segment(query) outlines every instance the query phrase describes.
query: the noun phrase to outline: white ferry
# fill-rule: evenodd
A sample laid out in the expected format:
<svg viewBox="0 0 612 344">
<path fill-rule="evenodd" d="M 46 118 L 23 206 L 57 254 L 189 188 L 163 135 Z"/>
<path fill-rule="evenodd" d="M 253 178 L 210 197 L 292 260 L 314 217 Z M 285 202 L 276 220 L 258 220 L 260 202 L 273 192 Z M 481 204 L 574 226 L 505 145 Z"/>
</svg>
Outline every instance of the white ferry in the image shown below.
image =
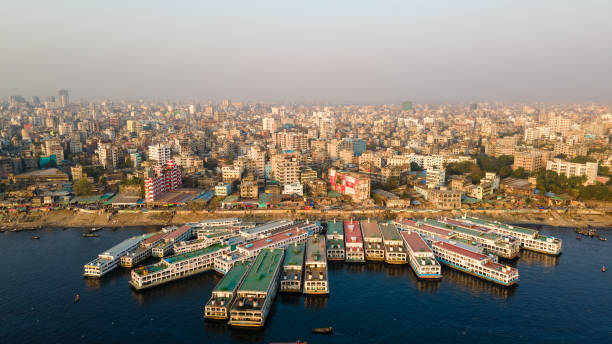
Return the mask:
<svg viewBox="0 0 612 344">
<path fill-rule="evenodd" d="M 278 289 L 284 250 L 277 248 L 268 248 L 260 251 L 255 260 L 252 264 L 237 292 L 237 296 L 231 307 L 229 323 L 231 326 L 242 327 L 263 327 L 273 303 Z"/>
<path fill-rule="evenodd" d="M 198 250 L 161 259 L 159 263 L 138 268 L 132 270 L 130 284 L 136 289 L 144 289 L 175 280 L 203 272 L 214 268 L 214 259 L 230 251 L 230 247 L 219 243 L 203 249 Z"/>
<path fill-rule="evenodd" d="M 432 245 L 433 251 L 437 260 L 442 263 L 450 267 L 503 286 L 510 286 L 516 284 L 519 279 L 519 274 L 517 269 L 497 263 L 493 257 L 475 252 L 448 242 L 440 241 L 435 241 Z"/>
<path fill-rule="evenodd" d="M 316 235 L 308 238 L 306 246 L 305 274 L 304 281 L 304 294 L 329 294 L 328 271 L 327 266 L 325 237 Z"/>
<path fill-rule="evenodd" d="M 327 226 L 326 242 L 327 244 L 327 260 L 333 260 L 344 261 L 345 257 L 345 248 L 344 237 L 343 222 L 338 222 L 334 221 L 328 221 Z"/>
<path fill-rule="evenodd" d="M 207 319 L 228 319 L 231 305 L 236 295 L 236 291 L 241 284 L 251 264 L 244 262 L 239 263 L 235 264 L 219 282 L 212 291 L 212 296 L 206 304 L 204 311 L 204 317 Z"/>
<path fill-rule="evenodd" d="M 431 249 L 417 232 L 411 231 L 401 231 L 401 235 L 405 243 L 408 256 L 408 262 L 417 276 L 420 278 L 433 279 L 438 279 L 442 277 L 440 264 L 436 260 L 435 255 Z"/>
<path fill-rule="evenodd" d="M 99 254 L 98 257 L 84 266 L 84 277 L 88 277 L 99 278 L 111 271 L 119 265 L 121 257 L 136 249 L 142 241 L 149 237 L 151 235 L 143 235 L 141 236 L 137 236 L 127 239 L 104 252 Z"/>
<path fill-rule="evenodd" d="M 483 220 L 475 217 L 463 217 L 458 220 L 487 228 L 495 232 L 515 238 L 520 241 L 522 247 L 528 250 L 534 251 L 547 254 L 558 255 L 561 253 L 562 247 L 562 240 L 554 237 L 540 234 L 539 231 L 523 227 L 510 225 L 495 221 L 495 222 Z"/>
</svg>

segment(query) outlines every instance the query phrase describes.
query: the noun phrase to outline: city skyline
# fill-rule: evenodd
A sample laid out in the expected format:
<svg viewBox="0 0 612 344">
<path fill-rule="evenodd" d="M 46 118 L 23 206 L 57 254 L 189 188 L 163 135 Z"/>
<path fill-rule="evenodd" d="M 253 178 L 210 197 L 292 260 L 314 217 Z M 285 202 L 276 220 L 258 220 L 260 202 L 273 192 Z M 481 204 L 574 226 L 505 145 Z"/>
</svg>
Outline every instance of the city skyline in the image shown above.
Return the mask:
<svg viewBox="0 0 612 344">
<path fill-rule="evenodd" d="M 13 15 L 0 22 L 0 41 L 6 47 L 1 71 L 4 81 L 0 87 L 0 99 L 15 95 L 44 97 L 64 88 L 70 90 L 73 100 L 124 99 L 188 100 L 199 99 L 218 101 L 228 97 L 246 102 L 375 104 L 396 103 L 409 99 L 418 103 L 527 102 L 610 102 L 612 69 L 607 68 L 612 52 L 607 40 L 612 33 L 612 24 L 606 18 L 611 5 L 603 0 L 580 4 L 576 2 L 472 2 L 460 5 L 448 2 L 384 3 L 353 2 L 293 4 L 270 2 L 240 5 L 187 2 L 171 5 L 163 2 L 85 4 L 69 1 L 53 5 L 37 1 L 7 4 L 7 10 L 17 14 L 28 12 L 27 16 Z"/>
</svg>

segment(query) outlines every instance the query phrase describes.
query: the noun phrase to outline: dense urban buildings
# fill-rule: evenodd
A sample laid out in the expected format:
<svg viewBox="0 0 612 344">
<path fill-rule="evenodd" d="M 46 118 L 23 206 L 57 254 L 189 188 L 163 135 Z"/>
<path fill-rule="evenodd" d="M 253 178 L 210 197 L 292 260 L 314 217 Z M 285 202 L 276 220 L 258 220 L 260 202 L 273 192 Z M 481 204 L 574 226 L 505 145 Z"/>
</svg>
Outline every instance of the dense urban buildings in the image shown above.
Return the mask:
<svg viewBox="0 0 612 344">
<path fill-rule="evenodd" d="M 4 191 L 2 204 L 6 208 L 71 202 L 85 206 L 142 207 L 186 206 L 196 208 L 347 208 L 362 207 L 457 209 L 463 208 L 568 205 L 580 206 L 588 200 L 610 200 L 610 189 L 612 109 L 606 105 L 480 104 L 461 105 L 404 103 L 400 105 L 291 105 L 236 102 L 227 99 L 220 103 L 161 103 L 102 101 L 85 103 L 72 101 L 67 90 L 58 90 L 56 96 L 26 98 L 14 95 L 0 105 L 1 147 L 0 174 Z M 27 192 L 15 192 L 25 187 L 32 188 Z"/>
</svg>

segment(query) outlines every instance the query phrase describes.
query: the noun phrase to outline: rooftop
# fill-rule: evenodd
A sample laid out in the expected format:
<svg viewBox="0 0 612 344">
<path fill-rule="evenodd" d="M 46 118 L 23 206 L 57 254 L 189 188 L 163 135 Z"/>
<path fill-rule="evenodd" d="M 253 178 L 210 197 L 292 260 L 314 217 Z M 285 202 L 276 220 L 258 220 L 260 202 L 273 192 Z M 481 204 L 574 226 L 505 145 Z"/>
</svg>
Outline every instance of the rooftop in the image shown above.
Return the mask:
<svg viewBox="0 0 612 344">
<path fill-rule="evenodd" d="M 173 264 L 182 261 L 190 259 L 211 253 L 224 248 L 228 246 L 219 243 L 214 244 L 208 247 L 181 254 L 171 256 L 163 259 L 165 261 L 169 264 Z"/>
<path fill-rule="evenodd" d="M 248 269 L 249 265 L 247 262 L 237 262 L 225 275 L 215 287 L 212 291 L 233 291 L 237 288 L 238 284 Z"/>
<path fill-rule="evenodd" d="M 284 263 L 285 266 L 289 265 L 302 266 L 304 262 L 304 258 L 305 244 L 298 244 L 296 245 L 291 245 L 287 247 L 286 252 Z"/>
<path fill-rule="evenodd" d="M 326 247 L 325 238 L 321 236 L 312 236 L 308 238 L 306 248 L 307 246 L 306 256 L 306 260 L 307 264 L 325 262 L 326 258 Z"/>
<path fill-rule="evenodd" d="M 395 225 L 391 223 L 380 223 L 379 226 L 380 229 L 384 240 L 386 240 L 401 241 L 402 239 Z"/>
<path fill-rule="evenodd" d="M 333 221 L 328 221 L 327 224 L 327 233 L 330 234 L 335 234 L 344 235 L 343 224 L 342 220 L 337 222 Z"/>
<path fill-rule="evenodd" d="M 429 246 L 425 242 L 420 235 L 416 232 L 402 231 L 401 234 L 405 242 L 413 252 L 432 252 Z"/>
<path fill-rule="evenodd" d="M 471 258 L 477 260 L 483 260 L 488 258 L 486 255 L 471 251 L 467 249 L 446 242 L 440 241 L 438 241 L 433 243 L 434 246 L 437 246 L 454 252 L 460 255 Z"/>
<path fill-rule="evenodd" d="M 242 291 L 246 291 L 267 292 L 274 276 L 276 269 L 280 266 L 284 251 L 283 249 L 263 249 L 258 255 L 252 264 L 242 284 L 238 289 Z"/>
<path fill-rule="evenodd" d="M 382 236 L 381 232 L 380 231 L 378 223 L 374 221 L 375 222 L 365 221 L 361 221 L 361 226 L 363 234 L 365 238 L 381 238 Z"/>
<path fill-rule="evenodd" d="M 289 226 L 293 224 L 293 221 L 283 220 L 279 220 L 275 221 L 272 221 L 252 228 L 242 229 L 241 231 L 247 234 L 254 235 L 259 234 L 257 233 L 265 232 L 281 227 L 285 226 Z"/>
<path fill-rule="evenodd" d="M 490 226 L 502 228 L 507 230 L 514 231 L 529 235 L 534 235 L 538 233 L 538 231 L 536 230 L 531 229 L 517 226 L 513 226 L 498 222 L 494 222 L 476 218 L 472 217 L 466 217 L 466 221 L 467 220 L 471 222 L 488 226 Z"/>
<path fill-rule="evenodd" d="M 143 240 L 149 237 L 151 235 L 145 235 L 141 236 L 135 236 L 127 239 L 112 247 L 106 251 L 101 254 L 116 257 L 114 258 L 118 258 L 117 255 L 121 254 L 121 253 L 139 243 Z"/>
</svg>

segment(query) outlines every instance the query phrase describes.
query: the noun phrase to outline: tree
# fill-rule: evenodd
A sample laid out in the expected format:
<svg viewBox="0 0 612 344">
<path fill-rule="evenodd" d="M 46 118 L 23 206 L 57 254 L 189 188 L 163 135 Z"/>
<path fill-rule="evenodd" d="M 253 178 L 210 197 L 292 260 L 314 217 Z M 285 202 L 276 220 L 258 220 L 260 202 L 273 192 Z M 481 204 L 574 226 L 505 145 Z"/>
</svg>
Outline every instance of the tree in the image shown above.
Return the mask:
<svg viewBox="0 0 612 344">
<path fill-rule="evenodd" d="M 410 165 L 410 170 L 413 171 L 423 171 L 423 169 L 420 165 L 415 162 L 411 162 Z"/>
<path fill-rule="evenodd" d="M 92 195 L 94 192 L 93 186 L 91 184 L 87 179 L 84 178 L 79 180 L 73 185 L 73 192 L 78 196 L 83 196 Z"/>
</svg>

